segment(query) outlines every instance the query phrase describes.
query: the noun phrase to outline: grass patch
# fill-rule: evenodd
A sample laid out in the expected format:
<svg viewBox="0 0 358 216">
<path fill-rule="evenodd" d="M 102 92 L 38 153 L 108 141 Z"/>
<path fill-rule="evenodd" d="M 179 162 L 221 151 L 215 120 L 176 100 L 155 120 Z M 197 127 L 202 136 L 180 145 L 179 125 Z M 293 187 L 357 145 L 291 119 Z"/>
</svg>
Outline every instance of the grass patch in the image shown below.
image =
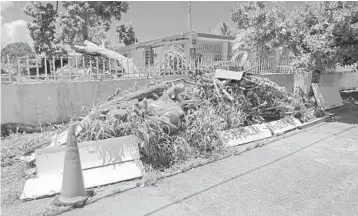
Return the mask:
<svg viewBox="0 0 358 216">
<path fill-rule="evenodd" d="M 21 155 L 24 149 L 43 142 L 46 141 L 50 141 L 52 136 L 56 133 L 54 132 L 56 131 L 50 130 L 42 133 L 22 134 L 11 134 L 1 140 L 1 206 L 6 205 L 10 205 L 19 199 L 23 189 L 24 184 L 26 180 L 26 176 L 25 171 L 31 167 L 25 162 L 19 160 L 16 156 Z"/>
</svg>

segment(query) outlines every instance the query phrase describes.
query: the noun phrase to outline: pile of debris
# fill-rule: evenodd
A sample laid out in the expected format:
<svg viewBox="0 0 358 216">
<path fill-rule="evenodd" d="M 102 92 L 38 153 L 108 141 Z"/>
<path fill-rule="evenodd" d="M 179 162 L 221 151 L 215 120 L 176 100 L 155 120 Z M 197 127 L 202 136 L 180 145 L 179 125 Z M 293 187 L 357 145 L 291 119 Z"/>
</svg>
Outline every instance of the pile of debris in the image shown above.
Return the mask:
<svg viewBox="0 0 358 216">
<path fill-rule="evenodd" d="M 89 78 L 91 68 L 86 69 L 78 68 L 74 67 L 70 65 L 65 65 L 65 66 L 60 68 L 56 70 L 55 75 L 55 79 L 66 80 L 71 79 L 78 79 L 80 80 Z"/>
<path fill-rule="evenodd" d="M 207 69 L 193 72 L 192 80 L 179 79 L 167 82 L 152 83 L 149 87 L 120 93 L 119 89 L 105 101 L 97 105 L 78 124 L 77 136 L 79 141 L 100 140 L 133 134 L 140 139 L 142 154 L 150 161 L 159 159 L 168 162 L 176 158 L 172 154 L 182 154 L 186 151 L 195 150 L 201 152 L 211 151 L 221 146 L 217 135 L 219 131 L 272 121 L 291 115 L 304 122 L 314 118 L 322 113 L 313 100 L 303 95 L 293 95 L 287 92 L 286 89 L 267 79 L 242 72 L 231 72 L 218 69 Z M 66 141 L 65 132 L 53 140 L 52 146 L 64 145 Z"/>
</svg>

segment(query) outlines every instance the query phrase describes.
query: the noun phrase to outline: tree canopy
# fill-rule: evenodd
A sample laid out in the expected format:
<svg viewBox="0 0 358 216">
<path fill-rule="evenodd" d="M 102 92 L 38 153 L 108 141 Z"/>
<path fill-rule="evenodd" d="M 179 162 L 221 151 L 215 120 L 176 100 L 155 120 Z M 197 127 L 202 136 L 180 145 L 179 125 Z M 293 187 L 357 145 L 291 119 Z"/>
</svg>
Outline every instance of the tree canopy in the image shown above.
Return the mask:
<svg viewBox="0 0 358 216">
<path fill-rule="evenodd" d="M 235 32 L 233 28 L 226 22 L 220 22 L 216 27 L 214 30 L 214 34 L 215 33 L 219 35 L 228 36 L 234 36 L 235 34 Z"/>
<path fill-rule="evenodd" d="M 297 60 L 297 66 L 304 67 L 314 71 L 322 71 L 337 64 L 351 64 L 358 61 L 358 4 L 353 2 L 326 2 L 302 3 L 301 7 L 289 12 L 284 9 L 283 3 L 275 3 L 272 8 L 267 8 L 264 2 L 243 2 L 233 8 L 231 14 L 231 19 L 236 25 L 238 32 L 233 49 L 235 51 L 234 58 L 242 59 L 247 53 L 252 51 L 269 52 L 277 48 L 288 49 Z"/>
<path fill-rule="evenodd" d="M 3 62 L 7 62 L 8 58 L 7 60 L 8 57 L 11 62 L 16 62 L 18 57 L 22 57 L 27 56 L 31 57 L 34 56 L 34 52 L 32 48 L 26 43 L 20 42 L 15 42 L 17 43 L 12 43 L 5 46 L 1 51 L 1 55 L 3 59 Z"/>
<path fill-rule="evenodd" d="M 129 45 L 134 44 L 138 42 L 138 39 L 135 34 L 134 29 L 131 24 L 120 24 L 119 26 L 118 24 L 116 31 L 118 34 L 118 35 L 120 42 L 124 43 L 125 45 Z"/>
<path fill-rule="evenodd" d="M 82 44 L 86 40 L 90 40 L 98 44 L 104 42 L 108 42 L 106 36 L 112 22 L 114 20 L 120 21 L 122 14 L 127 12 L 129 7 L 127 2 L 113 1 L 66 1 L 60 2 L 66 11 L 59 13 L 58 10 L 58 1 L 55 6 L 51 3 L 33 1 L 24 8 L 24 13 L 32 17 L 33 21 L 27 25 L 35 44 L 35 51 L 39 54 L 44 52 L 48 55 L 52 55 L 63 50 L 58 49 L 64 45 Z M 59 24 L 59 34 L 56 34 L 56 24 Z"/>
<path fill-rule="evenodd" d="M 49 3 L 45 4 L 36 0 L 25 6 L 24 13 L 33 18 L 32 23 L 28 23 L 28 28 L 30 32 L 30 36 L 31 36 L 34 42 L 34 46 L 35 52 L 39 54 L 44 52 L 48 53 L 53 51 L 53 41 L 55 38 L 55 29 L 56 31 L 55 21 L 57 14 L 57 12 L 53 5 Z"/>
</svg>

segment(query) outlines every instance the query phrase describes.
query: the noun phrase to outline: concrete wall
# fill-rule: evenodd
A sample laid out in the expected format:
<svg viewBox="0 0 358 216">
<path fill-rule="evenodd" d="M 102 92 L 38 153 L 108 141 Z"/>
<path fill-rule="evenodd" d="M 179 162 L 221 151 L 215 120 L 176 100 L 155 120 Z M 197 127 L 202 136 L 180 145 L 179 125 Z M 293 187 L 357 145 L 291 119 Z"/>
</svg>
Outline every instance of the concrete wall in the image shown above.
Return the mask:
<svg viewBox="0 0 358 216">
<path fill-rule="evenodd" d="M 50 83 L 9 84 L 1 84 L 1 125 L 10 123 L 26 125 L 37 126 L 41 124 L 68 122 L 72 118 L 81 116 L 82 107 L 91 108 L 101 100 L 107 98 L 119 88 L 125 90 L 133 87 L 135 83 L 141 86 L 147 85 L 147 78 L 137 78 L 133 79 L 118 80 L 106 81 L 81 81 Z M 180 76 L 173 76 L 162 78 L 166 80 L 176 79 Z"/>
<path fill-rule="evenodd" d="M 346 72 L 342 73 L 325 73 L 320 75 L 320 84 L 334 84 L 340 90 L 346 90 L 351 89 L 358 88 L 358 72 Z"/>
<path fill-rule="evenodd" d="M 288 92 L 293 93 L 294 89 L 294 85 L 295 79 L 294 74 L 290 74 L 272 73 L 274 74 L 270 74 L 260 75 L 261 76 L 267 78 L 281 86 L 286 88 Z"/>
</svg>

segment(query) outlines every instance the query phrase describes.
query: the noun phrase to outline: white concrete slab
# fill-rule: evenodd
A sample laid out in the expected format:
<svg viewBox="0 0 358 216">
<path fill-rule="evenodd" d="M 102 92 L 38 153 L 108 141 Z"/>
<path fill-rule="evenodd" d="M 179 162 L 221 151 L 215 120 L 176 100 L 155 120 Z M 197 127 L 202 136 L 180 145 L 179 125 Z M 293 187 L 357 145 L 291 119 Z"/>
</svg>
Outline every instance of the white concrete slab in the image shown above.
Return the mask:
<svg viewBox="0 0 358 216">
<path fill-rule="evenodd" d="M 124 137 L 95 141 L 83 142 L 78 144 L 82 168 L 83 170 L 96 167 L 103 166 L 111 164 L 139 159 L 140 157 L 138 145 L 136 141 L 134 136 L 124 136 Z M 58 147 L 48 148 L 37 150 L 35 151 L 36 157 L 37 177 L 43 177 L 47 176 L 58 175 L 62 173 L 63 171 L 65 155 L 66 150 L 66 146 L 60 146 Z"/>
<path fill-rule="evenodd" d="M 289 116 L 282 119 L 275 121 L 274 121 L 267 123 L 267 125 L 271 130 L 271 131 L 274 135 L 278 135 L 283 134 L 296 128 L 302 125 L 302 123 L 298 120 L 293 117 L 293 116 Z"/>
<path fill-rule="evenodd" d="M 47 148 L 57 147 L 66 144 L 67 140 L 67 135 L 68 131 L 67 130 L 59 134 L 55 134 L 52 138 L 51 144 L 45 148 Z M 82 128 L 80 124 L 78 124 L 75 132 L 77 137 L 80 132 L 81 132 Z"/>
<path fill-rule="evenodd" d="M 258 125 L 254 125 L 233 129 L 228 130 L 220 133 L 220 138 L 226 147 L 231 147 L 244 144 L 255 141 L 267 138 L 272 136 L 272 134 L 270 130 L 267 126 L 266 124 L 256 124 Z"/>
<path fill-rule="evenodd" d="M 228 71 L 226 70 L 220 69 L 216 69 L 215 76 L 215 78 L 221 79 L 236 80 L 241 80 L 242 78 L 243 72 Z"/>
<path fill-rule="evenodd" d="M 84 184 L 86 189 L 90 188 L 119 182 L 136 178 L 142 177 L 143 173 L 143 166 L 140 160 L 134 160 L 116 164 L 85 170 L 83 172 L 84 180 Z M 56 175 L 46 176 L 38 178 L 30 179 L 26 181 L 23 192 L 20 198 L 22 200 L 28 200 L 33 199 L 40 198 L 53 195 L 60 193 L 62 186 L 62 174 L 58 174 Z"/>
<path fill-rule="evenodd" d="M 335 85 L 331 84 L 325 84 L 323 85 L 315 83 L 312 83 L 312 87 L 314 94 L 315 97 L 319 106 L 321 106 L 324 110 L 333 108 L 343 106 L 343 102 L 337 87 Z"/>
</svg>

